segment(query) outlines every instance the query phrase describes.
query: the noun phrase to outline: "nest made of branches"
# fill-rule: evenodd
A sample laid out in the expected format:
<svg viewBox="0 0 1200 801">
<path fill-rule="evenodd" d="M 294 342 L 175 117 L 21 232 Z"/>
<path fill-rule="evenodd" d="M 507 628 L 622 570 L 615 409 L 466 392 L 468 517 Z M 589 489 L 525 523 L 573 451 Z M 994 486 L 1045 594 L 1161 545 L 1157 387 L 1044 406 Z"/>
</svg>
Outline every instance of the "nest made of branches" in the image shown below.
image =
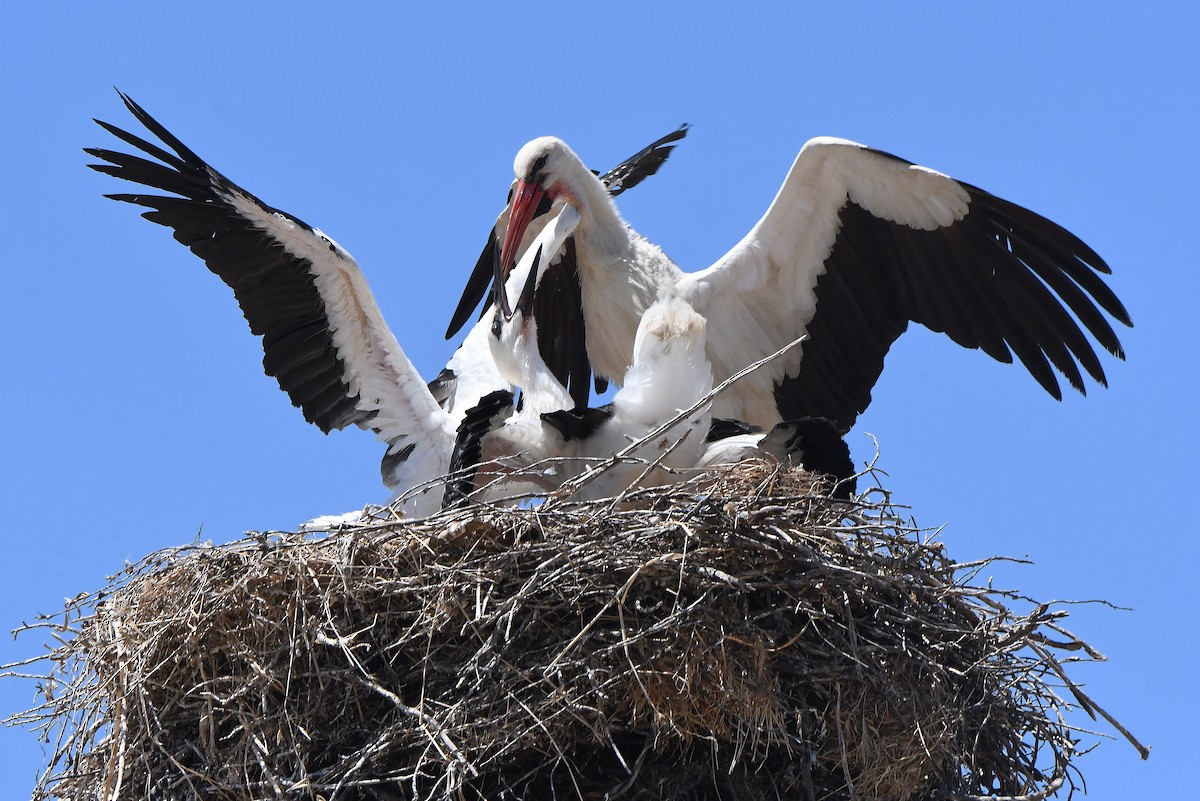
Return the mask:
<svg viewBox="0 0 1200 801">
<path fill-rule="evenodd" d="M 548 502 L 534 508 L 469 507 L 415 522 L 384 518 L 325 534 L 254 534 L 224 546 L 198 545 L 154 553 L 41 625 L 55 632 L 44 703 L 14 720 L 40 730 L 54 753 L 33 797 L 132 799 L 730 798 L 883 799 L 1042 797 L 1076 781 L 1077 735 L 1062 716 L 1072 705 L 1103 713 L 1066 678 L 1064 661 L 1100 656 L 1059 625 L 1065 612 L 971 583 L 981 564 L 960 565 L 891 508 L 879 489 L 853 502 L 833 501 L 820 481 L 800 471 L 749 462 L 708 480 L 633 491 L 620 502 Z"/>
</svg>

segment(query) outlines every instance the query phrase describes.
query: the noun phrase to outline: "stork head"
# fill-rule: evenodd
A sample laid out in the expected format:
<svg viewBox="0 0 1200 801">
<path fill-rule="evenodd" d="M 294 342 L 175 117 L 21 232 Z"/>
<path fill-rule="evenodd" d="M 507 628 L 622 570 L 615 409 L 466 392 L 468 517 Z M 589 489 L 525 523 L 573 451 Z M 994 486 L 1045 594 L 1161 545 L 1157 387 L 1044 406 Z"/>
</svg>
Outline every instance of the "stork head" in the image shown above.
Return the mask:
<svg viewBox="0 0 1200 801">
<path fill-rule="evenodd" d="M 549 210 L 553 203 L 568 204 L 581 213 L 587 205 L 587 198 L 599 187 L 601 195 L 605 194 L 603 186 L 595 176 L 563 141 L 555 137 L 539 137 L 522 146 L 514 161 L 515 184 L 512 195 L 508 224 L 499 256 L 500 268 L 505 274 L 514 266 L 518 249 L 533 218 Z"/>
</svg>

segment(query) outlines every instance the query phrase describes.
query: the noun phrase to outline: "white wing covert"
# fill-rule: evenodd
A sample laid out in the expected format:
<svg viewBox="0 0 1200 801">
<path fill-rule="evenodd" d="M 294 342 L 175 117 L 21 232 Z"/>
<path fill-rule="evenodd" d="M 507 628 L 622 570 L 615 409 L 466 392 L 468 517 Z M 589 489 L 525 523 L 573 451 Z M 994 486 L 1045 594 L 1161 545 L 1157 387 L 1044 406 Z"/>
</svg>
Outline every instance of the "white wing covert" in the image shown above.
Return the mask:
<svg viewBox="0 0 1200 801">
<path fill-rule="evenodd" d="M 1068 231 L 1041 216 L 943 174 L 846 140 L 818 137 L 802 148 L 770 208 L 744 239 L 712 267 L 681 279 L 680 291 L 723 337 L 710 341 L 709 354 L 717 381 L 807 333 L 803 347 L 745 379 L 754 389 L 742 395 L 741 408 L 721 408 L 720 415 L 752 420 L 826 417 L 846 432 L 867 406 L 888 349 L 912 321 L 946 334 L 963 347 L 982 349 L 998 361 L 1011 362 L 1013 353 L 1052 396 L 1062 399 L 1052 364 L 1076 389 L 1085 391 L 1080 366 L 1099 384 L 1106 383 L 1099 360 L 1079 323 L 1108 351 L 1123 358 L 1122 348 L 1100 309 L 1129 325 L 1128 313 L 1098 275 L 1111 271 L 1094 251 Z"/>
</svg>

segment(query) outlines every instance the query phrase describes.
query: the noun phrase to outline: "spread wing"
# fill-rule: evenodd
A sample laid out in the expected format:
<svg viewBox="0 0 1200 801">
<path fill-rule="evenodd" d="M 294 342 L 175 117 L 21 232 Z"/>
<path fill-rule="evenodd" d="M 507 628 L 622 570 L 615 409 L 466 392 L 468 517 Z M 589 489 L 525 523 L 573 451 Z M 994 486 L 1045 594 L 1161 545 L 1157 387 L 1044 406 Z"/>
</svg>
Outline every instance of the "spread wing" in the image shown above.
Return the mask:
<svg viewBox="0 0 1200 801">
<path fill-rule="evenodd" d="M 1001 362 L 1011 362 L 1014 354 L 1048 393 L 1062 399 L 1055 370 L 1080 392 L 1085 391 L 1084 372 L 1101 385 L 1107 380 L 1090 338 L 1120 359 L 1124 350 L 1105 315 L 1131 326 L 1128 313 L 1100 276 L 1111 271 L 1104 261 L 1077 237 L 1046 218 L 942 174 L 852 142 L 822 137 L 805 144 L 766 214 L 737 246 L 709 269 L 686 276 L 680 290 L 723 336 L 709 347 L 716 381 L 807 333 L 803 346 L 743 381 L 770 382 L 759 391 L 773 392 L 781 418 L 827 417 L 845 432 L 868 405 L 888 348 L 912 322 L 920 323 L 965 347 L 979 349 Z"/>
<path fill-rule="evenodd" d="M 85 151 L 105 163 L 89 165 L 96 170 L 168 194 L 140 193 L 107 196 L 147 208 L 144 218 L 165 226 L 231 288 L 252 332 L 262 338 L 264 371 L 275 379 L 308 420 L 325 432 L 352 424 L 373 431 L 389 446 L 384 461 L 385 482 L 392 486 L 419 483 L 444 474 L 453 440 L 453 426 L 389 330 L 359 267 L 350 254 L 325 234 L 293 216 L 265 204 L 208 165 L 123 93 L 125 105 L 170 151 L 108 123 L 96 122 L 145 156 L 93 147 Z"/>
<path fill-rule="evenodd" d="M 676 130 L 652 143 L 604 174 L 598 177 L 614 197 L 642 182 L 647 177 L 654 175 L 667 159 L 674 148 L 687 134 L 690 125 L 685 123 Z"/>
</svg>

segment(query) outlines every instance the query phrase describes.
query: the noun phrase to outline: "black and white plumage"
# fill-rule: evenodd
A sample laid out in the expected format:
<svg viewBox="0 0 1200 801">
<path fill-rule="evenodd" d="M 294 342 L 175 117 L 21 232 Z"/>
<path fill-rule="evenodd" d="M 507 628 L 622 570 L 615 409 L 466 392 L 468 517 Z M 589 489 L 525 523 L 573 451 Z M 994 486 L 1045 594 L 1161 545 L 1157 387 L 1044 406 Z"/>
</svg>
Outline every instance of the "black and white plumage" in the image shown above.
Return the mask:
<svg viewBox="0 0 1200 801">
<path fill-rule="evenodd" d="M 707 399 L 712 388 L 712 370 L 705 354 L 707 322 L 679 297 L 660 298 L 643 313 L 635 338 L 633 362 L 612 402 L 600 407 L 569 407 L 568 393 L 540 357 L 534 301 L 543 253 L 554 253 L 563 246 L 580 215 L 566 204 L 539 235 L 531 271 L 528 254 L 501 285 L 492 329 L 496 363 L 509 381 L 524 388 L 526 406 L 515 413 L 511 393 L 495 393 L 472 410 L 459 428 L 452 465 L 458 479 L 447 489 L 447 504 L 473 494 L 479 500 L 497 500 L 520 493 L 546 494 L 593 468 L 604 466 L 575 486 L 572 497 L 582 500 L 615 497 L 635 482 L 644 487 L 673 482 L 716 467 L 751 459 L 772 459 L 833 477 L 836 497 L 847 498 L 854 492 L 854 471 L 847 446 L 831 421 L 808 419 L 777 424 L 769 433 L 737 421 L 713 421 Z M 522 287 L 514 305 L 509 302 L 517 287 Z M 519 484 L 510 477 L 514 470 L 521 470 Z"/>
<path fill-rule="evenodd" d="M 558 486 L 562 479 L 553 470 L 542 474 L 528 469 L 539 461 L 558 456 L 562 445 L 553 435 L 549 436 L 541 420 L 542 414 L 570 407 L 573 402 L 568 392 L 537 354 L 537 333 L 531 315 L 536 285 L 545 278 L 549 262 L 541 256 L 561 248 L 578 214 L 571 208 L 562 208 L 549 224 L 543 226 L 506 280 L 497 283 L 502 301 L 474 326 L 466 341 L 471 344 L 469 361 L 487 360 L 487 369 L 499 375 L 498 388 L 482 396 L 473 405 L 451 419 L 456 432 L 448 437 L 449 426 L 440 426 L 422 446 L 447 457 L 447 466 L 435 475 L 448 475 L 441 503 L 442 508 L 459 503 L 479 488 L 479 464 L 489 464 L 493 468 L 486 478 L 490 485 L 482 498 L 497 500 L 524 494 L 541 494 Z M 506 299 L 520 290 L 517 315 L 510 310 Z M 497 481 L 497 476 L 520 471 L 522 477 Z M 422 514 L 432 510 L 432 496 L 419 510 Z M 571 222 L 565 229 L 558 223 L 564 218 Z M 479 353 L 476 343 L 481 343 L 487 354 Z M 519 388 L 520 402 L 515 393 Z"/>
<path fill-rule="evenodd" d="M 387 446 L 380 468 L 386 485 L 398 494 L 427 483 L 431 487 L 408 504 L 414 514 L 434 509 L 442 494 L 431 485 L 448 470 L 458 423 L 488 393 L 514 390 L 499 373 L 491 357 L 490 320 L 476 323 L 439 377 L 427 386 L 392 335 L 355 259 L 328 236 L 294 216 L 267 205 L 211 167 L 126 95 L 120 95 L 128 110 L 169 150 L 110 124 L 96 120 L 106 130 L 138 151 L 140 155 L 92 147 L 84 151 L 106 163 L 89 165 L 95 170 L 166 193 L 111 194 L 107 197 L 147 207 L 144 218 L 172 229 L 175 238 L 199 256 L 233 291 L 253 333 L 262 337 L 265 372 L 275 379 L 307 419 L 325 432 L 353 425 L 372 430 Z M 639 162 L 636 157 L 617 169 L 644 177 L 655 170 L 666 155 L 651 154 Z"/>
<path fill-rule="evenodd" d="M 717 382 L 801 336 L 809 337 L 803 346 L 742 380 L 716 400 L 713 414 L 769 428 L 784 419 L 822 416 L 845 433 L 868 404 L 889 347 L 915 321 L 1006 363 L 1016 356 L 1052 397 L 1062 398 L 1055 369 L 1077 390 L 1085 391 L 1084 373 L 1102 385 L 1107 381 L 1089 337 L 1120 359 L 1124 350 L 1105 315 L 1130 326 L 1130 316 L 1100 276 L 1111 270 L 1084 242 L 1050 220 L 943 174 L 846 140 L 818 137 L 802 147 L 771 206 L 741 242 L 708 269 L 688 274 L 627 225 L 603 187 L 562 140 L 545 136 L 522 147 L 513 165 L 517 180 L 512 215 L 518 222 L 547 199 L 575 205 L 582 217 L 568 246 L 577 261 L 588 358 L 597 375 L 619 381 L 631 363 L 635 330 L 642 312 L 658 298 L 677 293 L 709 321 L 708 356 Z M 513 261 L 516 244 L 500 253 L 505 268 Z M 506 242 L 519 242 L 521 230 L 510 227 Z"/>
<path fill-rule="evenodd" d="M 586 353 L 586 335 L 581 311 L 580 286 L 573 253 L 554 254 L 554 262 L 539 280 L 537 298 L 531 315 L 542 321 L 540 328 L 541 348 L 551 371 L 570 392 L 577 406 L 585 406 L 589 397 L 591 372 Z M 490 303 L 490 294 L 485 298 L 502 250 L 506 245 L 511 253 L 524 253 L 549 218 L 550 200 L 544 197 L 538 204 L 523 206 L 521 216 L 513 230 L 520 230 L 521 234 L 511 241 L 507 237 L 516 184 L 514 180 L 506 205 L 489 234 L 487 242 L 471 274 L 446 332 L 446 338 L 452 337 L 465 325 L 480 302 Z M 657 172 L 676 146 L 687 134 L 689 126 L 685 125 L 658 139 L 604 174 L 589 171 L 613 198 Z M 604 380 L 597 380 L 597 391 L 603 392 L 606 387 Z"/>
<path fill-rule="evenodd" d="M 712 389 L 712 370 L 705 353 L 707 322 L 680 297 L 668 297 L 657 300 L 644 312 L 636 331 L 632 363 L 611 402 L 597 409 L 571 409 L 541 415 L 543 420 L 563 437 L 562 455 L 578 464 L 579 471 L 622 453 L 625 460 L 606 469 L 601 475 L 582 486 L 576 496 L 584 500 L 615 496 L 635 482 L 640 486 L 654 486 L 679 480 L 684 471 L 695 467 L 707 449 L 706 436 L 712 420 L 711 402 L 700 406 L 638 447 L 630 448 L 699 403 Z"/>
<path fill-rule="evenodd" d="M 485 455 L 485 442 L 493 433 L 502 429 L 511 418 L 515 408 L 515 394 L 508 390 L 498 390 L 484 396 L 472 409 L 468 410 L 458 427 L 449 467 L 449 480 L 447 481 L 442 504 L 443 508 L 458 505 L 478 488 L 476 480 L 480 464 L 489 460 Z"/>
<path fill-rule="evenodd" d="M 705 321 L 679 298 L 662 299 L 649 307 L 640 321 L 632 366 L 611 402 L 599 408 L 571 407 L 565 387 L 561 386 L 538 352 L 536 315 L 530 313 L 533 292 L 524 292 L 510 318 L 497 309 L 496 342 L 511 351 L 505 372 L 524 388 L 535 387 L 534 393 L 525 393 L 525 405 L 516 413 L 479 406 L 460 427 L 454 460 L 456 467 L 468 470 L 447 500 L 484 488 L 477 497 L 488 501 L 522 492 L 549 492 L 620 453 L 624 458 L 581 485 L 572 497 L 584 500 L 615 496 L 636 481 L 643 487 L 678 480 L 684 471 L 695 467 L 708 447 L 705 436 L 711 422 L 708 403 L 666 426 L 705 397 L 711 388 L 711 369 L 704 354 Z M 505 478 L 516 469 L 522 469 L 524 481 L 517 486 Z M 661 427 L 658 436 L 633 447 Z"/>
<path fill-rule="evenodd" d="M 108 163 L 90 165 L 96 170 L 172 194 L 114 194 L 107 197 L 147 207 L 144 218 L 173 229 L 174 237 L 189 248 L 232 289 L 253 333 L 262 337 L 265 372 L 274 378 L 308 420 L 325 432 L 353 425 L 372 430 L 387 446 L 381 466 L 385 485 L 400 494 L 446 474 L 457 423 L 478 398 L 496 389 L 511 389 L 491 363 L 487 324 L 480 322 L 450 362 L 470 383 L 460 382 L 443 409 L 396 341 L 353 257 L 325 234 L 293 216 L 269 206 L 213 169 L 123 93 L 125 105 L 173 153 L 108 123 L 97 121 L 106 130 L 154 159 L 105 149 L 89 148 L 85 152 Z M 414 498 L 408 509 L 415 514 L 434 510 L 442 492 L 431 490 Z"/>
<path fill-rule="evenodd" d="M 525 493 L 544 494 L 561 484 L 564 473 L 560 468 L 530 469 L 539 463 L 562 456 L 562 438 L 543 424 L 542 415 L 573 407 L 574 403 L 566 387 L 546 364 L 539 353 L 537 325 L 534 315 L 536 289 L 551 271 L 551 257 L 561 248 L 579 218 L 575 209 L 560 206 L 542 227 L 506 280 L 496 275 L 497 302 L 486 319 L 489 323 L 489 341 L 494 365 L 505 379 L 520 388 L 520 403 L 511 392 L 494 392 L 481 399 L 459 424 L 450 462 L 451 476 L 445 495 L 445 505 L 456 504 L 472 494 L 478 500 L 500 500 Z M 519 472 L 520 478 L 508 477 Z"/>
<path fill-rule="evenodd" d="M 848 500 L 855 494 L 857 486 L 856 473 L 847 444 L 833 422 L 823 418 L 802 418 L 777 424 L 769 431 L 737 421 L 714 419 L 709 430 L 707 447 L 695 467 L 703 470 L 753 459 L 773 460 L 829 477 L 833 483 L 831 497 Z"/>
<path fill-rule="evenodd" d="M 566 388 L 542 358 L 539 343 L 536 294 L 581 218 L 573 205 L 554 204 L 548 221 L 509 276 L 495 275 L 497 290 L 491 328 L 494 363 L 506 379 L 521 388 L 522 402 L 516 409 L 500 395 L 469 413 L 459 429 L 452 463 L 458 473 L 447 503 L 475 492 L 478 499 L 493 500 L 524 492 L 550 492 L 596 464 L 628 450 L 627 461 L 614 465 L 576 491 L 574 498 L 587 499 L 613 496 L 638 479 L 645 486 L 671 480 L 669 470 L 694 467 L 704 452 L 710 417 L 707 403 L 666 428 L 682 411 L 697 405 L 712 388 L 711 369 L 704 354 L 706 323 L 686 302 L 672 297 L 652 304 L 639 322 L 632 364 L 612 402 L 598 408 L 575 406 Z M 658 437 L 631 449 L 632 445 L 662 427 Z M 522 474 L 516 482 L 508 477 L 516 470 Z M 660 462 L 661 468 L 647 470 L 650 462 Z"/>
</svg>

